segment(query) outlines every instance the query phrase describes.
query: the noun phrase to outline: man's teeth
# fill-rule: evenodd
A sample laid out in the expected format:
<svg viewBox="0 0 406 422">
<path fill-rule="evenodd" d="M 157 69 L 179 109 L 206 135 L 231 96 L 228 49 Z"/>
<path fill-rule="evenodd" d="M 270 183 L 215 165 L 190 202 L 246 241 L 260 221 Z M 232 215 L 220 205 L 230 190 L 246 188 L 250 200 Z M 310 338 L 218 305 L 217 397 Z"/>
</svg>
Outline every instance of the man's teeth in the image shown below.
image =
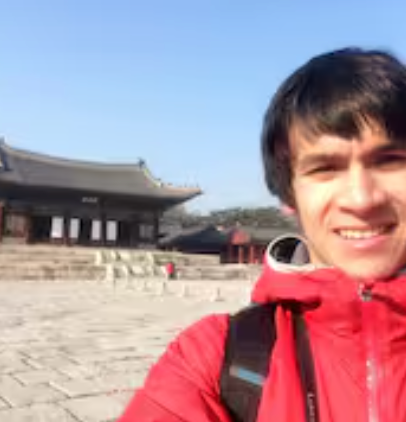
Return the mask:
<svg viewBox="0 0 406 422">
<path fill-rule="evenodd" d="M 364 239 L 369 238 L 380 235 L 381 234 L 385 231 L 385 227 L 380 227 L 380 228 L 365 230 L 340 230 L 339 234 L 340 234 L 341 237 L 348 239 Z"/>
</svg>

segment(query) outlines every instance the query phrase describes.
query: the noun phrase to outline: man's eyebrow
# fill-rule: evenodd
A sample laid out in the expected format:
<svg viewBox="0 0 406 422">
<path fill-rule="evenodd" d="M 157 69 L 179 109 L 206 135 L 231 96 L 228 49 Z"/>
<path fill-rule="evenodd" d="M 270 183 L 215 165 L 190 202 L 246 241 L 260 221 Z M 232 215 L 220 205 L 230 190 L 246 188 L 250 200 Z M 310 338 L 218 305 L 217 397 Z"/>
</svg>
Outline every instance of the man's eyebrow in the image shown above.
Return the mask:
<svg viewBox="0 0 406 422">
<path fill-rule="evenodd" d="M 311 154 L 305 155 L 302 157 L 298 157 L 296 161 L 298 168 L 307 168 L 316 166 L 325 163 L 341 160 L 345 158 L 343 154 L 337 153 L 313 153 Z"/>
<path fill-rule="evenodd" d="M 393 152 L 394 153 L 398 152 L 401 153 L 405 153 L 406 151 L 406 145 L 398 145 L 394 143 L 389 143 L 391 144 L 386 144 L 378 147 L 371 152 L 373 154 L 381 154 Z"/>
<path fill-rule="evenodd" d="M 340 152 L 332 152 L 328 153 L 313 153 L 305 154 L 301 157 L 297 157 L 295 161 L 298 168 L 307 168 L 316 166 L 325 163 L 337 162 L 341 160 L 345 160 L 345 154 L 341 154 Z M 377 147 L 366 153 L 366 157 L 371 157 L 382 154 L 391 153 L 401 153 L 406 154 L 406 145 L 397 145 L 393 143 L 389 144 L 385 144 Z"/>
</svg>

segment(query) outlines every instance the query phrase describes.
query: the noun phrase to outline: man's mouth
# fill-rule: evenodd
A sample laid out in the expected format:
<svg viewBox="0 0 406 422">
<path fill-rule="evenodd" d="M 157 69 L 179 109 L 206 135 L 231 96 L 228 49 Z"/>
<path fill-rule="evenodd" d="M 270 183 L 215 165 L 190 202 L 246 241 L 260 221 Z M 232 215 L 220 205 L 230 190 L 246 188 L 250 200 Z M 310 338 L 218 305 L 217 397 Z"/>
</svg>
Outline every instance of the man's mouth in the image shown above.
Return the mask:
<svg viewBox="0 0 406 422">
<path fill-rule="evenodd" d="M 339 236 L 345 239 L 352 240 L 361 240 L 374 238 L 388 233 L 393 229 L 393 225 L 382 225 L 377 227 L 369 228 L 349 228 L 336 230 Z"/>
</svg>

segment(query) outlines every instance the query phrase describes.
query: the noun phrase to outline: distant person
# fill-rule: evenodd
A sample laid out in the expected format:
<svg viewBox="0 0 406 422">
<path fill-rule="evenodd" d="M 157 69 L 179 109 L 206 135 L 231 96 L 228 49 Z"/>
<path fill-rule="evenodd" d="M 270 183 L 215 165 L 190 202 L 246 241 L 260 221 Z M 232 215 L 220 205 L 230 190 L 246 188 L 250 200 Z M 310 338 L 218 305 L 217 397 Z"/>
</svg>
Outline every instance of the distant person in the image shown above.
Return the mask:
<svg viewBox="0 0 406 422">
<path fill-rule="evenodd" d="M 166 275 L 166 276 L 168 280 L 172 280 L 176 278 L 176 272 L 175 263 L 171 261 L 167 263 L 165 267 Z"/>
<path fill-rule="evenodd" d="M 144 387 L 137 392 L 120 422 L 216 422 L 243 421 L 274 422 L 401 422 L 406 420 L 406 68 L 397 58 L 385 52 L 356 49 L 346 49 L 327 53 L 313 58 L 289 76 L 276 93 L 265 115 L 262 139 L 262 152 L 266 180 L 270 191 L 295 212 L 303 235 L 303 239 L 279 238 L 267 248 L 263 273 L 252 292 L 252 301 L 257 304 L 234 315 L 215 315 L 204 318 L 187 329 L 174 341 L 148 375 Z"/>
</svg>

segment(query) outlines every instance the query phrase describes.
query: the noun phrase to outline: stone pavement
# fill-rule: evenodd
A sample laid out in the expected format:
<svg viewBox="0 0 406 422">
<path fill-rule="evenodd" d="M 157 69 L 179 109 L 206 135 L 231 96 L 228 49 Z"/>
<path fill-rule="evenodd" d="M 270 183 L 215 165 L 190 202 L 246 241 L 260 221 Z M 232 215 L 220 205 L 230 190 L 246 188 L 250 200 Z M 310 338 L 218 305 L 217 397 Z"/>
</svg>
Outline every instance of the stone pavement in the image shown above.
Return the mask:
<svg viewBox="0 0 406 422">
<path fill-rule="evenodd" d="M 238 294 L 220 300 L 210 299 L 209 295 L 178 295 L 158 289 L 115 287 L 90 283 L 56 282 L 42 283 L 0 282 L 0 421 L 15 422 L 105 422 L 116 421 L 136 388 L 140 386 L 149 367 L 163 351 L 167 343 L 183 328 L 201 316 L 209 313 L 237 309 L 245 300 L 241 285 Z"/>
</svg>

